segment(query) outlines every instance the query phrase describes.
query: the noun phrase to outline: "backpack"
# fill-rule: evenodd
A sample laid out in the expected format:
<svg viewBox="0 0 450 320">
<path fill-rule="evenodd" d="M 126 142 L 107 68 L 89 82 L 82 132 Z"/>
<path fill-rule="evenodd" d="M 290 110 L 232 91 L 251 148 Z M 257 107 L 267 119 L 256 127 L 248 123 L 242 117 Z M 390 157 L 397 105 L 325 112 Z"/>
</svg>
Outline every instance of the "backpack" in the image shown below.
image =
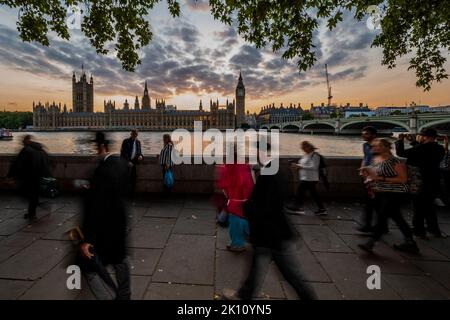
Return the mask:
<svg viewBox="0 0 450 320">
<path fill-rule="evenodd" d="M 319 177 L 320 179 L 323 183 L 327 191 L 331 190 L 330 189 L 330 187 L 328 179 L 327 165 L 325 159 L 320 153 L 316 152 L 315 152 L 319 157 L 320 160 L 319 165 Z"/>
<path fill-rule="evenodd" d="M 423 182 L 421 172 L 419 168 L 414 166 L 408 165 L 407 166 L 407 183 L 408 189 L 410 194 L 415 194 L 413 195 L 420 193 L 423 187 Z"/>
</svg>

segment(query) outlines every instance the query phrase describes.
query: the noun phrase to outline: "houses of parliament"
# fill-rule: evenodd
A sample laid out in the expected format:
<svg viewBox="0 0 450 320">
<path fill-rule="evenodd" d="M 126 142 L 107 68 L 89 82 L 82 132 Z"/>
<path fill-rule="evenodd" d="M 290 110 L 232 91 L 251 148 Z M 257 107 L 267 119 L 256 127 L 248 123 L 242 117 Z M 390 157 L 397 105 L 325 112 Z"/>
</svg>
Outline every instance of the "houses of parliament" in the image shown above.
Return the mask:
<svg viewBox="0 0 450 320">
<path fill-rule="evenodd" d="M 140 101 L 137 96 L 132 107 L 127 99 L 122 108 L 116 107 L 116 103 L 111 101 L 104 101 L 104 112 L 94 112 L 94 80 L 92 76 L 88 80 L 83 68 L 78 82 L 74 71 L 72 78 L 72 109 L 68 110 L 68 106 L 54 103 L 33 103 L 33 130 L 68 130 L 72 129 L 89 130 L 101 129 L 112 130 L 125 130 L 133 128 L 158 131 L 171 130 L 182 128 L 194 130 L 194 121 L 201 121 L 204 129 L 215 128 L 221 130 L 239 128 L 245 121 L 245 87 L 240 73 L 236 91 L 236 97 L 231 103 L 227 100 L 225 105 L 219 105 L 219 101 L 210 100 L 209 111 L 205 111 L 201 100 L 197 110 L 177 110 L 177 106 L 167 105 L 165 100 L 156 100 L 153 108 L 146 81 L 143 95 Z"/>
</svg>

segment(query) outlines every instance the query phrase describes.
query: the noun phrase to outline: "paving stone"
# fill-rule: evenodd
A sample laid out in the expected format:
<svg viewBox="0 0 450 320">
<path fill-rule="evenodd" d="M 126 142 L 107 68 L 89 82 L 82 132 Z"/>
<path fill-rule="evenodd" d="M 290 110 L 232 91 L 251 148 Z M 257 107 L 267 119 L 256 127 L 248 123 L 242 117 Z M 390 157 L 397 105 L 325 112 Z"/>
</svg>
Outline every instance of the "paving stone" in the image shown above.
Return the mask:
<svg viewBox="0 0 450 320">
<path fill-rule="evenodd" d="M 361 234 L 360 232 L 355 229 L 358 225 L 355 221 L 341 220 L 330 220 L 326 222 L 328 223 L 327 224 L 331 230 L 338 234 L 348 234 L 352 235 L 357 234 Z"/>
<path fill-rule="evenodd" d="M 302 238 L 306 243 L 312 251 L 331 252 L 353 252 L 329 227 L 325 226 L 301 225 L 297 225 L 296 227 L 299 231 Z"/>
<path fill-rule="evenodd" d="M 331 281 L 329 277 L 314 255 L 302 239 L 298 239 L 296 242 L 296 248 L 298 252 L 299 261 L 301 270 L 304 276 L 306 281 L 323 282 L 329 282 Z"/>
<path fill-rule="evenodd" d="M 20 297 L 29 287 L 33 285 L 33 281 L 8 280 L 4 279 L 0 279 L 0 300 L 14 300 Z"/>
<path fill-rule="evenodd" d="M 131 276 L 131 299 L 134 300 L 140 300 L 144 299 L 145 294 L 150 282 L 151 282 L 151 277 L 149 276 Z"/>
<path fill-rule="evenodd" d="M 57 240 L 70 241 L 67 232 L 72 229 L 78 226 L 80 226 L 81 220 L 79 215 L 76 215 L 71 218 L 65 221 L 61 224 L 58 224 L 58 227 L 52 231 L 42 236 L 42 239 L 51 240 Z"/>
<path fill-rule="evenodd" d="M 58 264 L 67 254 L 70 247 L 70 243 L 61 241 L 45 240 L 38 240 L 9 259 L 0 264 L 0 278 L 4 278 L 30 280 L 35 280 L 41 277 Z"/>
<path fill-rule="evenodd" d="M 159 203 L 151 203 L 147 208 L 145 215 L 147 217 L 172 218 L 176 218 L 178 217 L 183 206 L 182 203 L 163 203 L 157 202 Z"/>
<path fill-rule="evenodd" d="M 212 300 L 214 296 L 214 291 L 213 286 L 196 285 L 192 285 L 168 283 L 158 283 L 152 282 L 149 287 L 145 295 L 144 299 L 147 300 Z"/>
<path fill-rule="evenodd" d="M 8 219 L 0 223 L 0 235 L 2 235 L 6 236 L 11 235 L 23 229 L 30 224 L 29 220 L 27 220 L 21 217 L 22 218 L 14 218 Z"/>
<path fill-rule="evenodd" d="M 363 243 L 368 240 L 368 238 L 359 236 L 349 235 L 342 235 L 341 237 L 346 243 L 350 247 L 358 254 L 360 259 L 368 265 L 379 265 L 382 273 L 405 274 L 413 274 L 420 275 L 424 273 L 421 270 L 409 262 L 409 261 L 399 254 L 399 252 L 392 247 L 382 242 L 377 243 L 374 249 L 374 253 L 368 253 L 359 248 L 357 244 Z"/>
<path fill-rule="evenodd" d="M 25 232 L 44 233 L 48 233 L 62 226 L 64 222 L 68 220 L 75 215 L 72 213 L 64 213 L 54 214 L 52 213 L 42 218 L 37 221 L 30 224 L 22 230 Z"/>
<path fill-rule="evenodd" d="M 381 290 L 369 290 L 366 285 L 366 282 L 369 276 L 366 272 L 368 265 L 355 254 L 333 253 L 315 253 L 321 264 L 325 269 L 338 289 L 343 294 L 345 299 L 366 299 L 370 300 L 377 299 L 383 299 L 392 300 L 401 298 L 383 279 L 381 275 Z"/>
<path fill-rule="evenodd" d="M 184 207 L 184 208 L 199 209 L 206 209 L 206 210 L 210 209 L 215 210 L 215 209 L 212 202 L 210 197 L 206 196 L 202 196 L 198 197 L 191 197 L 185 200 Z"/>
<path fill-rule="evenodd" d="M 230 243 L 229 230 L 228 228 L 225 228 L 218 226 L 216 228 L 216 249 L 225 250 L 226 250 L 226 246 Z"/>
<path fill-rule="evenodd" d="M 14 255 L 28 246 L 35 241 L 39 239 L 39 235 L 31 233 L 17 232 L 3 240 L 0 244 L 0 263 L 4 261 Z"/>
<path fill-rule="evenodd" d="M 130 251 L 130 271 L 132 275 L 136 275 L 149 276 L 153 274 L 155 270 L 157 264 L 160 258 L 162 251 L 161 249 L 148 249 L 132 248 Z"/>
<path fill-rule="evenodd" d="M 67 286 L 67 280 L 70 275 L 66 272 L 68 266 L 74 264 L 75 259 L 73 255 L 67 256 L 59 263 L 39 280 L 35 281 L 34 285 L 23 295 L 19 298 L 22 300 L 73 300 L 80 294 L 80 290 L 76 289 L 70 290 Z"/>
<path fill-rule="evenodd" d="M 450 291 L 450 265 L 448 262 L 428 261 L 414 261 L 413 263 L 426 273 L 428 275 L 445 287 Z"/>
<path fill-rule="evenodd" d="M 130 237 L 129 246 L 136 248 L 164 248 L 171 231 L 175 223 L 175 219 L 150 218 L 146 217 L 137 223 L 135 227 L 132 231 Z"/>
<path fill-rule="evenodd" d="M 215 235 L 215 230 L 216 222 L 215 213 L 213 210 L 195 209 L 182 209 L 174 228 L 173 233 L 180 234 L 184 234 Z"/>
<path fill-rule="evenodd" d="M 193 235 L 173 235 L 170 238 L 158 265 L 157 270 L 153 276 L 153 281 L 160 282 L 168 282 L 190 284 L 197 284 L 212 285 L 214 272 L 214 252 L 215 240 L 213 236 Z"/>
<path fill-rule="evenodd" d="M 240 253 L 235 253 L 227 251 L 218 250 L 216 253 L 216 277 L 215 281 L 216 293 L 220 294 L 223 288 L 229 288 L 237 290 L 242 285 L 249 273 L 253 253 L 251 249 Z M 280 283 L 281 276 L 276 266 L 272 262 L 260 292 L 256 295 L 263 298 L 269 298 L 284 299 L 285 296 Z"/>
<path fill-rule="evenodd" d="M 383 274 L 382 277 L 403 299 L 412 300 L 446 300 L 450 299 L 450 292 L 430 277 L 422 276 L 401 275 Z"/>
<path fill-rule="evenodd" d="M 8 209 L 2 208 L 4 209 L 0 209 L 0 223 L 6 221 L 7 219 L 14 218 L 22 218 L 25 213 L 27 212 L 26 209 Z"/>
<path fill-rule="evenodd" d="M 327 223 L 319 217 L 315 215 L 307 214 L 297 215 L 291 214 L 287 214 L 288 219 L 289 219 L 292 224 L 301 225 L 323 225 Z"/>
<path fill-rule="evenodd" d="M 308 284 L 312 286 L 319 300 L 343 300 L 344 298 L 342 294 L 339 291 L 334 284 L 330 283 L 308 282 Z M 298 300 L 299 298 L 297 294 L 291 285 L 285 281 L 281 281 L 282 285 L 285 292 L 288 300 Z"/>
</svg>

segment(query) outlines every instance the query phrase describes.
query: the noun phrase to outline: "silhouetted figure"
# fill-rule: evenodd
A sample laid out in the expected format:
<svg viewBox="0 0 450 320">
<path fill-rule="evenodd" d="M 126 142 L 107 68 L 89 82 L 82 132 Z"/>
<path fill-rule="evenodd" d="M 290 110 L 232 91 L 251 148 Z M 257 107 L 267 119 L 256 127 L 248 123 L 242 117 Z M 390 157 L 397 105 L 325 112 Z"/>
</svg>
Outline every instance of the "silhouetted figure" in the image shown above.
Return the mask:
<svg viewBox="0 0 450 320">
<path fill-rule="evenodd" d="M 259 175 L 249 201 L 244 204 L 244 211 L 249 223 L 250 241 L 254 248 L 251 270 L 244 284 L 237 292 L 227 288 L 223 290 L 223 298 L 230 300 L 242 299 L 246 300 L 251 299 L 259 292 L 269 268 L 271 261 L 273 260 L 288 283 L 292 285 L 301 299 L 317 299 L 315 292 L 305 280 L 301 271 L 295 244 L 297 233 L 291 226 L 283 212 L 283 203 L 287 194 L 287 181 L 279 172 L 274 175 Z M 263 166 L 271 166 L 270 161 Z"/>
<path fill-rule="evenodd" d="M 419 168 L 422 176 L 423 183 L 423 187 L 420 193 L 413 197 L 414 212 L 413 221 L 413 231 L 416 236 L 426 238 L 426 231 L 437 237 L 443 237 L 439 226 L 434 201 L 439 192 L 440 178 L 440 164 L 445 154 L 444 147 L 438 144 L 436 140 L 438 136 L 437 131 L 432 128 L 426 128 L 421 131 L 419 135 L 419 141 L 411 141 L 412 148 L 408 149 L 404 149 L 404 135 L 400 135 L 399 139 L 396 143 L 396 151 L 398 156 L 403 157 L 407 159 L 406 164 Z M 427 225 L 427 229 L 425 229 L 425 220 Z"/>
<path fill-rule="evenodd" d="M 103 133 L 98 132 L 95 139 L 98 151 L 98 165 L 94 172 L 87 191 L 84 206 L 84 217 L 82 227 L 82 231 L 84 235 L 84 242 L 81 246 L 81 250 L 83 266 L 87 280 L 95 296 L 99 299 L 130 299 L 130 274 L 127 260 L 126 243 L 127 221 L 126 207 L 124 199 L 124 190 L 127 180 L 127 163 L 117 155 L 110 154 L 108 150 L 108 143 Z M 111 265 L 115 268 L 118 286 L 116 287 L 105 270 L 107 265 Z"/>
<path fill-rule="evenodd" d="M 130 189 L 130 194 L 134 196 L 136 186 L 137 172 L 136 166 L 143 160 L 143 156 L 141 146 L 141 142 L 137 139 L 138 135 L 138 129 L 133 129 L 130 134 L 130 138 L 123 140 L 121 148 L 121 156 L 128 164 L 129 169 Z"/>
<path fill-rule="evenodd" d="M 28 209 L 28 213 L 24 215 L 25 219 L 36 219 L 36 210 L 39 203 L 39 198 L 41 178 L 50 176 L 50 172 L 48 156 L 40 143 L 33 141 L 31 135 L 26 135 L 23 139 L 23 147 L 10 169 L 8 176 L 15 178 L 18 184 L 19 192 L 29 201 Z"/>
<path fill-rule="evenodd" d="M 173 143 L 169 134 L 164 134 L 163 137 L 163 141 L 164 145 L 160 153 L 159 159 L 162 170 L 163 184 L 164 188 L 164 192 L 167 194 L 171 193 L 172 189 L 172 186 L 167 186 L 164 182 L 166 173 L 170 170 L 173 175 L 173 168 L 174 164 L 172 159 Z"/>
</svg>

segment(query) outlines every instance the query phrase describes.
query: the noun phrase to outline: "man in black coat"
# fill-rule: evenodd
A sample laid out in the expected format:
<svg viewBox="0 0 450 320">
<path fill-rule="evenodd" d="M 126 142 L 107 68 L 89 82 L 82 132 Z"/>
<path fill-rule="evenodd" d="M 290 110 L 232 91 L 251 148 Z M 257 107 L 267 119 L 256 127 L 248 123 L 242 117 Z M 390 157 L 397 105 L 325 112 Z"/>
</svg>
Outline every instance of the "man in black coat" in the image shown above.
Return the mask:
<svg viewBox="0 0 450 320">
<path fill-rule="evenodd" d="M 141 142 L 137 139 L 138 135 L 138 129 L 133 129 L 130 134 L 130 138 L 124 139 L 122 143 L 121 150 L 121 158 L 127 161 L 129 169 L 130 191 L 131 195 L 133 195 L 135 190 L 137 174 L 136 170 L 136 166 L 141 160 L 142 162 L 143 156 L 141 146 Z"/>
<path fill-rule="evenodd" d="M 297 234 L 287 219 L 283 211 L 283 203 L 287 193 L 287 182 L 282 173 L 278 172 L 274 175 L 258 175 L 250 200 L 244 204 L 244 212 L 249 223 L 250 242 L 254 248 L 251 270 L 243 286 L 237 291 L 225 288 L 223 292 L 223 298 L 230 300 L 242 299 L 247 300 L 252 299 L 259 291 L 263 283 L 271 262 L 273 260 L 285 278 L 296 291 L 299 297 L 306 300 L 317 299 L 315 292 L 309 284 L 305 282 L 301 271 L 295 244 Z M 264 166 L 271 166 L 271 161 Z"/>
<path fill-rule="evenodd" d="M 50 176 L 50 173 L 48 156 L 42 145 L 32 140 L 32 135 L 26 135 L 23 140 L 23 147 L 10 169 L 8 176 L 16 179 L 18 184 L 19 190 L 28 201 L 29 202 L 28 213 L 24 215 L 24 218 L 32 220 L 36 218 L 36 210 L 39 203 L 39 198 L 41 178 Z"/>
<path fill-rule="evenodd" d="M 81 253 L 84 258 L 83 265 L 87 279 L 95 296 L 100 299 L 130 299 L 130 275 L 128 263 L 126 257 L 127 216 L 123 190 L 127 179 L 127 164 L 121 157 L 108 153 L 108 142 L 100 131 L 95 140 L 98 147 L 98 165 L 95 170 L 86 193 L 82 230 L 84 237 L 84 242 L 81 246 Z M 108 284 L 114 283 L 108 279 L 104 280 L 106 276 L 103 271 L 105 265 L 111 265 L 115 268 L 118 284 L 117 288 L 113 288 L 112 292 L 105 290 L 105 286 L 101 284 L 101 279 Z"/>
<path fill-rule="evenodd" d="M 419 168 L 423 179 L 423 187 L 421 192 L 413 198 L 414 211 L 413 224 L 413 231 L 416 236 L 426 238 L 426 230 L 437 237 L 443 237 L 439 226 L 434 202 L 439 190 L 440 180 L 440 164 L 445 154 L 444 148 L 436 142 L 438 134 L 436 130 L 431 128 L 426 128 L 421 131 L 419 135 L 420 142 L 414 140 L 411 144 L 413 148 L 407 149 L 404 148 L 404 135 L 400 135 L 399 140 L 395 143 L 397 156 L 407 158 L 407 164 Z M 427 230 L 425 229 L 424 219 L 427 225 Z"/>
</svg>

